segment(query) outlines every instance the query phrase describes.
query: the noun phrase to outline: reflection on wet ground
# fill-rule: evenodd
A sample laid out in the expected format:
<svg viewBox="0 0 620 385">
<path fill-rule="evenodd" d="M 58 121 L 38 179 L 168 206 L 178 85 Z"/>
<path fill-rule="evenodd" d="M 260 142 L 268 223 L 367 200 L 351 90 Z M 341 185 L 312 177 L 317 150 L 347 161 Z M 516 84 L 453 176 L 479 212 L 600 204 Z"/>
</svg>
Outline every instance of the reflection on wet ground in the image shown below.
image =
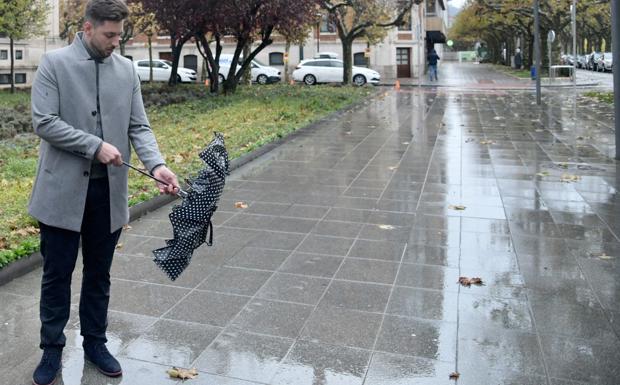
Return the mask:
<svg viewBox="0 0 620 385">
<path fill-rule="evenodd" d="M 233 173 L 215 218 L 215 246 L 199 248 L 190 268 L 175 282 L 169 282 L 150 260 L 150 250 L 161 246 L 168 233 L 167 206 L 132 224 L 115 259 L 109 330 L 110 349 L 120 357 L 125 373 L 121 379 L 106 379 L 83 362 L 76 309 L 70 322 L 61 384 L 173 384 L 164 371 L 171 366 L 196 367 L 201 374 L 190 383 L 198 385 L 305 384 L 388 385 L 431 384 L 618 384 L 620 376 L 620 223 L 616 195 L 619 173 L 613 157 L 612 109 L 578 97 L 576 119 L 569 91 L 546 91 L 543 107 L 536 107 L 531 91 L 478 91 L 451 88 L 384 90 L 376 98 L 308 129 L 270 154 Z M 26 384 L 39 358 L 37 298 L 40 270 L 0 287 L 1 304 L 0 384 Z M 485 285 L 465 287 L 456 284 L 460 276 L 481 277 Z M 248 209 L 235 209 L 235 201 L 246 201 Z M 448 378 L 453 371 L 461 374 L 456 382 Z"/>
</svg>

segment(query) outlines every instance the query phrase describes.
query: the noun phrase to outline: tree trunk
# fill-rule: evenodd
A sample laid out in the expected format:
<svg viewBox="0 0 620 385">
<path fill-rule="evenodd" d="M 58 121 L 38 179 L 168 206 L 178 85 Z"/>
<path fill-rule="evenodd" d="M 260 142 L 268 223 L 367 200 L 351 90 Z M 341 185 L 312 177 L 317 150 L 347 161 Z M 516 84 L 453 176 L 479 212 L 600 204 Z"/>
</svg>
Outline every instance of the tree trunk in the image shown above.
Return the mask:
<svg viewBox="0 0 620 385">
<path fill-rule="evenodd" d="M 283 59 L 284 65 L 284 81 L 287 85 L 289 82 L 289 61 L 290 47 L 291 43 L 287 38 L 286 42 L 285 49 L 284 61 Z"/>
<path fill-rule="evenodd" d="M 9 91 L 13 94 L 15 93 L 15 89 L 14 68 L 14 41 L 12 37 L 10 37 L 10 77 L 11 91 Z"/>
<path fill-rule="evenodd" d="M 246 66 L 245 65 L 243 72 L 243 84 L 250 86 L 252 85 L 251 64 Z M 251 41 L 248 41 L 243 47 L 243 56 L 245 62 L 250 57 L 251 51 Z"/>
<path fill-rule="evenodd" d="M 153 61 L 152 44 L 152 35 L 148 34 L 150 35 L 147 35 L 147 40 L 149 56 L 149 83 L 153 83 L 153 69 L 152 65 Z"/>
<path fill-rule="evenodd" d="M 352 73 L 352 49 L 353 39 L 348 37 L 342 40 L 343 56 L 343 65 L 344 63 L 343 72 L 343 85 L 347 85 L 351 83 Z"/>
</svg>

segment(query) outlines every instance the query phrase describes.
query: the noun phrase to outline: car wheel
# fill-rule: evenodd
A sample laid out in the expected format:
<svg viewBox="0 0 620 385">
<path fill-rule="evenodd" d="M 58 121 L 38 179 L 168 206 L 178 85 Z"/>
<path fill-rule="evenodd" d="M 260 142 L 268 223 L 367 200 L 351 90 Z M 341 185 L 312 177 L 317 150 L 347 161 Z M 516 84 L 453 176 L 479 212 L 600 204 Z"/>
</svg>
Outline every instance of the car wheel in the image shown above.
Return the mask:
<svg viewBox="0 0 620 385">
<path fill-rule="evenodd" d="M 268 80 L 268 77 L 266 75 L 262 74 L 257 77 L 257 83 L 258 83 L 262 85 L 267 84 Z"/>
<path fill-rule="evenodd" d="M 181 76 L 177 74 L 177 83 L 182 83 L 182 79 Z"/>
<path fill-rule="evenodd" d="M 367 81 L 365 76 L 360 74 L 354 76 L 353 81 L 354 84 L 358 86 L 362 86 L 366 84 Z"/>
<path fill-rule="evenodd" d="M 317 81 L 315 76 L 311 74 L 307 74 L 303 79 L 304 83 L 307 85 L 314 85 L 318 82 Z"/>
</svg>

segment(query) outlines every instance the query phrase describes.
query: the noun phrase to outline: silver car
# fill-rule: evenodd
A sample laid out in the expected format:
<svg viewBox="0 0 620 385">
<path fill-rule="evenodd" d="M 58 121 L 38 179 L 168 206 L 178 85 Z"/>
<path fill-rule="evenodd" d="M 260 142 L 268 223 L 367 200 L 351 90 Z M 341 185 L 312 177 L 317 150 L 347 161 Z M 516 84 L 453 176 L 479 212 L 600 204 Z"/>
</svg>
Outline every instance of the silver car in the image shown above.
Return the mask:
<svg viewBox="0 0 620 385">
<path fill-rule="evenodd" d="M 612 52 L 604 52 L 599 58 L 597 68 L 598 71 L 606 72 L 607 71 L 612 71 L 613 63 L 613 56 Z"/>
</svg>

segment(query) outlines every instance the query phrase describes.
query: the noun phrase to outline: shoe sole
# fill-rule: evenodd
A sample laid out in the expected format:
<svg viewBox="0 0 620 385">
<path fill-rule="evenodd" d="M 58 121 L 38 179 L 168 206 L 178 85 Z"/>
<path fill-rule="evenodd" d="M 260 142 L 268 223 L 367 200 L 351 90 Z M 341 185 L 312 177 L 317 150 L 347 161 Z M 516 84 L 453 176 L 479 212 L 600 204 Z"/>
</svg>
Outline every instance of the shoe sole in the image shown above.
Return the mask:
<svg viewBox="0 0 620 385">
<path fill-rule="evenodd" d="M 87 362 L 93 366 L 101 373 L 109 377 L 113 377 L 112 378 L 121 376 L 122 374 L 122 370 L 118 372 L 107 372 L 103 370 L 97 365 L 91 361 L 86 357 L 83 358 L 85 358 L 85 362 Z"/>
</svg>

